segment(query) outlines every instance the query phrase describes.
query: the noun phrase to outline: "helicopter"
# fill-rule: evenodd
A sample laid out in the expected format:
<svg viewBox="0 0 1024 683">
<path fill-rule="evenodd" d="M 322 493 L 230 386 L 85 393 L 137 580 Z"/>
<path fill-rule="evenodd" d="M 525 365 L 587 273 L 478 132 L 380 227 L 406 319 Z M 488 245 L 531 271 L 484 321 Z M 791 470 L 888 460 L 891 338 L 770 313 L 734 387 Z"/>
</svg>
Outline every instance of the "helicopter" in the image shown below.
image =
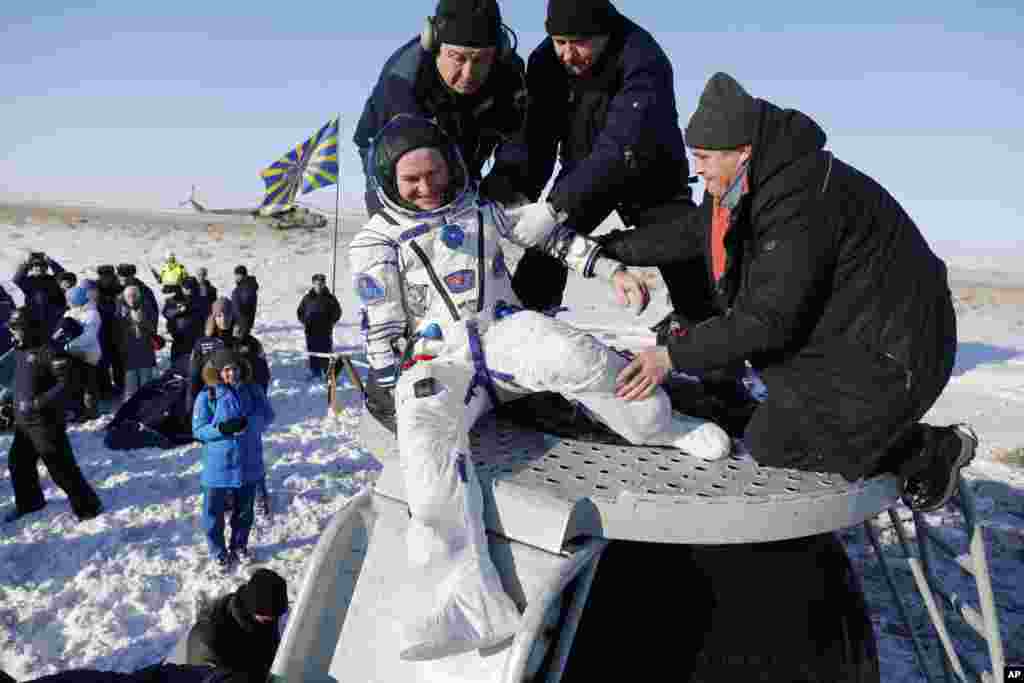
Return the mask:
<svg viewBox="0 0 1024 683">
<path fill-rule="evenodd" d="M 316 229 L 325 227 L 329 221 L 327 216 L 312 209 L 292 203 L 287 204 L 253 208 L 209 208 L 203 205 L 196 197 L 197 186 L 193 185 L 188 199 L 182 202 L 181 206 L 191 205 L 193 209 L 202 214 L 221 215 L 235 215 L 252 216 L 258 221 L 276 230 L 286 230 L 299 228 Z"/>
</svg>

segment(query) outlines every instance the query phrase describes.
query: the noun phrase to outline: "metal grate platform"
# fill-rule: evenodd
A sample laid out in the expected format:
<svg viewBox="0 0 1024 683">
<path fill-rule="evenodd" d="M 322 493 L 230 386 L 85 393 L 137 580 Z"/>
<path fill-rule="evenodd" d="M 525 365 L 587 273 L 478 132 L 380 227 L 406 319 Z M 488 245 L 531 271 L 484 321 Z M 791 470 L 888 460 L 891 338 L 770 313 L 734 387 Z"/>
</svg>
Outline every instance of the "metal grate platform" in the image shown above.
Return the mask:
<svg viewBox="0 0 1024 683">
<path fill-rule="evenodd" d="M 734 457 L 707 463 L 670 447 L 612 445 L 576 440 L 525 430 L 521 426 L 496 420 L 492 414 L 481 419 L 470 435 L 474 461 L 485 489 L 514 489 L 572 504 L 589 501 L 594 513 L 582 516 L 568 532 L 623 539 L 691 543 L 729 543 L 777 540 L 825 532 L 858 524 L 897 503 L 900 491 L 899 480 L 888 475 L 850 484 L 841 475 L 762 467 L 748 458 Z M 399 459 L 395 437 L 366 412 L 361 428 L 364 445 L 386 465 L 381 484 L 389 495 L 404 499 L 400 468 L 388 466 Z"/>
</svg>

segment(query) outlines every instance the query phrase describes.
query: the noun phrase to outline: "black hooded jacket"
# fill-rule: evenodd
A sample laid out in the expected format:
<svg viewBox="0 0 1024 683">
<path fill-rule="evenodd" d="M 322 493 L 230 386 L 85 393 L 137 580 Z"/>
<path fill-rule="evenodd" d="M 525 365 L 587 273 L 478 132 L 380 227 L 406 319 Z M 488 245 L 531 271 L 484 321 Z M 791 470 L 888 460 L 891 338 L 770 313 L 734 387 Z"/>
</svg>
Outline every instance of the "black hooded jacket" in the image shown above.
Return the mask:
<svg viewBox="0 0 1024 683">
<path fill-rule="evenodd" d="M 675 369 L 699 375 L 748 359 L 768 386 L 769 401 L 785 401 L 794 414 L 803 415 L 804 424 L 796 427 L 830 466 L 851 478 L 863 475 L 901 429 L 936 398 L 950 376 L 956 345 L 955 320 L 945 264 L 933 253 L 913 221 L 894 198 L 874 180 L 825 151 L 826 133 L 805 114 L 758 100 L 761 110 L 748 173 L 749 189 L 733 212 L 725 241 L 726 261 L 724 276 L 714 286 L 719 314 L 670 339 L 667 346 Z M 607 255 L 633 265 L 662 265 L 692 256 L 696 245 L 703 244 L 706 263 L 711 264 L 712 199 L 707 195 L 701 207 L 681 221 L 618 234 L 605 245 Z"/>
<path fill-rule="evenodd" d="M 249 673 L 255 681 L 266 681 L 280 642 L 278 631 L 278 619 L 265 625 L 254 621 L 241 604 L 235 592 L 218 599 L 203 612 L 189 633 L 187 645 L 187 665 L 208 665 Z"/>
</svg>

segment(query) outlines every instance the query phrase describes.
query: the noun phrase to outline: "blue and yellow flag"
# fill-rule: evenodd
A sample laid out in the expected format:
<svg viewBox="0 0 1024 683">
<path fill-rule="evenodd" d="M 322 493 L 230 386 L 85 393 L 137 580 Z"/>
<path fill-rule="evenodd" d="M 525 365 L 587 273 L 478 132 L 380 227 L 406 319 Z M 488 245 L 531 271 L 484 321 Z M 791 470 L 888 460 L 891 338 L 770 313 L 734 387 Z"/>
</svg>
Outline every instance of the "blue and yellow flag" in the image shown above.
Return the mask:
<svg viewBox="0 0 1024 683">
<path fill-rule="evenodd" d="M 301 187 L 302 194 L 337 183 L 339 170 L 337 144 L 339 118 L 335 117 L 321 128 L 317 133 L 297 146 L 260 173 L 266 187 L 261 209 L 268 209 L 292 204 Z"/>
</svg>

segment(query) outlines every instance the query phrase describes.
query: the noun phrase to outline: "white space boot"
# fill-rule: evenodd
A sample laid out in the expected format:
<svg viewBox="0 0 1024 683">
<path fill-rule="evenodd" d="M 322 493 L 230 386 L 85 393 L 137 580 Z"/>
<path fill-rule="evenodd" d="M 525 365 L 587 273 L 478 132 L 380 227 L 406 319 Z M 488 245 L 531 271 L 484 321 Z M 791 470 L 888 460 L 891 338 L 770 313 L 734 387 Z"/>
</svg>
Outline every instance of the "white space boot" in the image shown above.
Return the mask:
<svg viewBox="0 0 1024 683">
<path fill-rule="evenodd" d="M 490 558 L 478 558 L 468 554 L 437 588 L 433 608 L 429 614 L 406 624 L 403 634 L 406 645 L 399 655 L 404 660 L 425 660 L 436 659 L 499 645 L 513 638 L 520 626 L 521 617 L 510 597 L 506 594 Z"/>
<path fill-rule="evenodd" d="M 469 456 L 454 449 L 450 453 L 459 484 L 450 490 L 452 495 L 446 507 L 452 515 L 438 515 L 437 520 L 427 523 L 411 518 L 408 536 L 410 566 L 417 578 L 412 579 L 434 594 L 426 610 L 409 619 L 403 626 L 403 647 L 399 656 L 405 660 L 429 660 L 495 646 L 512 638 L 519 629 L 521 616 L 513 601 L 505 592 L 496 569 L 488 553 L 482 495 L 478 479 Z"/>
<path fill-rule="evenodd" d="M 706 461 L 718 460 L 729 455 L 732 445 L 731 439 L 724 429 L 713 422 L 699 418 L 690 417 L 673 411 L 670 428 L 668 434 L 672 445 L 689 454 Z"/>
</svg>

